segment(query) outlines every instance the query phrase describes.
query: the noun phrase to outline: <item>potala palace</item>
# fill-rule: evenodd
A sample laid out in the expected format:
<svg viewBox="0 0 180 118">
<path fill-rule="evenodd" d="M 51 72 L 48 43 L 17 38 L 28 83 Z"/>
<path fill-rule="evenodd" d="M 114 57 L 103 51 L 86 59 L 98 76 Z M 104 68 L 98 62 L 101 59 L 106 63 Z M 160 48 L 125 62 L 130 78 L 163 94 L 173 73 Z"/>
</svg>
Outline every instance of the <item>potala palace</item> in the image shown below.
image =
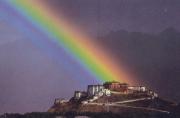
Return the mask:
<svg viewBox="0 0 180 118">
<path fill-rule="evenodd" d="M 146 88 L 145 86 L 131 86 L 126 83 L 114 82 L 106 82 L 102 85 L 98 84 L 99 85 L 89 85 L 88 84 L 87 91 L 76 91 L 75 90 L 74 95 L 71 100 L 79 101 L 78 100 L 83 104 L 86 104 L 91 103 L 103 96 L 109 96 L 109 98 L 112 94 L 114 95 L 116 94 L 120 96 L 121 95 L 138 95 L 140 94 L 149 96 L 147 97 L 153 99 L 159 96 L 158 95 L 158 94 L 151 90 Z M 69 101 L 70 100 L 66 100 L 59 98 L 57 100 L 56 98 L 54 104 L 59 104 L 64 103 Z"/>
</svg>

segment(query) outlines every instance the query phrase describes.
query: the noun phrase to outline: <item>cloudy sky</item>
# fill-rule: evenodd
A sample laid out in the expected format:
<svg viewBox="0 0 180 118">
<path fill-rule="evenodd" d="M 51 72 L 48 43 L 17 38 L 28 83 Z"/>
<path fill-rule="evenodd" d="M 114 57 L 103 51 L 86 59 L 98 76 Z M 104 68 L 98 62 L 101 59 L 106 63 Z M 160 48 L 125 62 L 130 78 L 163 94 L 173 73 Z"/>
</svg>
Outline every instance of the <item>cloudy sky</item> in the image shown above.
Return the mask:
<svg viewBox="0 0 180 118">
<path fill-rule="evenodd" d="M 94 34 L 96 35 L 98 28 L 102 34 L 107 33 L 112 30 L 117 30 L 122 29 L 130 31 L 156 32 L 162 31 L 163 30 L 168 27 L 172 26 L 180 30 L 180 25 L 178 22 L 180 19 L 180 15 L 179 17 L 178 12 L 180 9 L 178 0 L 153 0 L 149 1 L 145 0 L 110 0 L 76 0 L 76 2 L 73 1 L 75 0 L 54 0 L 53 2 L 49 0 L 47 0 L 49 4 L 53 7 L 54 11 L 59 12 L 57 11 L 62 11 L 65 13 L 66 17 L 71 17 L 72 21 L 76 23 L 81 27 L 85 28 L 89 34 Z"/>
<path fill-rule="evenodd" d="M 143 84 L 145 84 L 155 90 L 161 95 L 166 98 L 178 101 L 180 98 L 180 94 L 173 92 L 180 89 L 179 84 L 180 55 L 178 52 L 180 45 L 180 40 L 169 39 L 165 40 L 161 39 L 157 36 L 153 37 L 159 41 L 155 41 L 148 36 L 147 40 L 140 40 L 128 39 L 128 41 L 124 39 L 119 40 L 118 35 L 122 29 L 131 32 L 140 32 L 153 33 L 157 34 L 169 27 L 174 27 L 177 31 L 180 31 L 180 17 L 179 13 L 180 9 L 180 0 L 97 0 L 46 0 L 47 3 L 52 10 L 57 13 L 60 11 L 64 17 L 68 17 L 71 21 L 73 23 L 84 31 L 84 33 L 96 40 L 100 40 L 96 37 L 104 37 L 100 41 L 105 48 L 113 53 L 118 59 L 123 60 L 122 57 L 124 57 L 124 62 L 130 69 L 132 66 L 132 72 L 136 73 Z M 62 57 L 58 57 L 58 59 L 48 54 L 30 40 L 23 32 L 18 30 L 10 23 L 5 20 L 0 11 L 0 93 L 0 107 L 1 105 L 0 113 L 9 112 L 20 112 L 41 111 L 45 111 L 53 104 L 54 98 L 61 97 L 68 98 L 73 95 L 73 91 L 76 89 L 86 89 L 86 85 L 96 83 L 89 76 L 87 77 L 83 70 L 65 54 L 62 51 L 54 49 L 60 55 L 65 55 Z M 69 73 L 71 68 L 75 73 Z M 64 58 L 69 60 L 64 61 Z M 129 44 L 124 46 L 123 44 Z M 114 34 L 113 32 L 118 32 Z"/>
</svg>

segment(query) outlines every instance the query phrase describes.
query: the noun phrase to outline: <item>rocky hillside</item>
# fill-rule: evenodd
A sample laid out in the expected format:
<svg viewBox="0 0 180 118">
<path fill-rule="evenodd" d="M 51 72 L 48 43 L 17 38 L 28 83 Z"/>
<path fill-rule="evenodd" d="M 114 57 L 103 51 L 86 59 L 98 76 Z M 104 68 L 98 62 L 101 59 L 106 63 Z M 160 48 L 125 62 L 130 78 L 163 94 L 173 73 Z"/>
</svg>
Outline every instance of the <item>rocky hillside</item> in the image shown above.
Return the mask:
<svg viewBox="0 0 180 118">
<path fill-rule="evenodd" d="M 162 99 L 160 98 L 154 98 L 154 99 L 147 97 L 149 96 L 141 95 L 117 95 L 115 94 L 108 97 L 109 96 L 103 96 L 94 101 L 89 103 L 83 104 L 80 101 L 82 100 L 74 100 L 73 98 L 68 102 L 59 104 L 55 104 L 47 111 L 50 112 L 105 112 L 120 113 L 130 111 L 137 111 L 152 112 L 156 112 L 168 114 L 176 108 L 177 106 L 176 104 Z"/>
<path fill-rule="evenodd" d="M 165 118 L 169 118 L 173 116 L 173 118 L 176 118 L 176 116 L 179 116 L 179 105 L 173 102 L 166 100 L 162 98 L 158 97 L 158 94 L 151 90 L 143 86 L 129 86 L 128 84 L 116 82 L 106 82 L 105 84 L 101 85 L 89 85 L 87 91 L 75 91 L 74 95 L 70 100 L 56 99 L 53 106 L 47 111 L 50 113 L 60 113 L 64 114 L 68 113 L 83 114 L 91 113 L 89 114 L 101 114 L 100 116 L 104 114 L 112 114 L 109 116 L 113 117 L 117 115 L 117 116 L 127 118 L 139 118 L 143 117 L 150 118 L 158 118 L 160 117 Z"/>
</svg>

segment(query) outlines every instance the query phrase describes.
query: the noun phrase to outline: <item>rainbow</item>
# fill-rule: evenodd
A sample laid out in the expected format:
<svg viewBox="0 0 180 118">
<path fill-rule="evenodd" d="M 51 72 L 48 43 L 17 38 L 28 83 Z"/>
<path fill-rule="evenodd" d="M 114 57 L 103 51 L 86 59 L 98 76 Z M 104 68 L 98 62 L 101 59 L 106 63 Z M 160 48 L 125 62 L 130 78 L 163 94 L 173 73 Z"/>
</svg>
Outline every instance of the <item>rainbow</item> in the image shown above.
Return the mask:
<svg viewBox="0 0 180 118">
<path fill-rule="evenodd" d="M 113 56 L 104 51 L 104 49 L 98 45 L 96 41 L 90 39 L 86 36 L 72 24 L 66 19 L 60 15 L 55 14 L 48 6 L 44 1 L 36 0 L 8 0 L 4 2 L 15 10 L 17 14 L 21 15 L 27 22 L 31 23 L 32 27 L 37 28 L 35 29 L 39 31 L 46 35 L 52 42 L 56 42 L 57 45 L 65 50 L 68 54 L 72 56 L 74 60 L 80 64 L 83 68 L 85 68 L 88 73 L 92 74 L 94 78 L 103 82 L 106 81 L 117 81 L 124 82 L 133 83 L 133 81 L 128 73 L 124 71 L 124 69 L 119 66 Z"/>
</svg>

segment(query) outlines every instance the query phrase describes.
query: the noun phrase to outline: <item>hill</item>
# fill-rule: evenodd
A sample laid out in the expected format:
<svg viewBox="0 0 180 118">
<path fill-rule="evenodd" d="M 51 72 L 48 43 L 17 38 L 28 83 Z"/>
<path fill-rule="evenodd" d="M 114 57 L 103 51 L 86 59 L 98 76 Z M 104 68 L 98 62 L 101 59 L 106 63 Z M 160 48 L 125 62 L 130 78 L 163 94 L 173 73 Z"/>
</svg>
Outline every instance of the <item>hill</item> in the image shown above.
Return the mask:
<svg viewBox="0 0 180 118">
<path fill-rule="evenodd" d="M 54 103 L 50 109 L 46 112 L 37 112 L 22 114 L 3 114 L 0 118 L 180 118 L 180 105 L 162 98 L 158 97 L 158 94 L 150 89 L 144 86 L 131 86 L 126 83 L 114 82 L 106 82 L 102 85 L 98 84 L 99 85 L 88 85 L 87 91 L 75 91 L 73 97 L 69 100 L 61 99 L 59 98 L 55 99 Z"/>
<path fill-rule="evenodd" d="M 86 96 L 85 93 L 87 92 L 77 92 L 76 90 L 74 97 L 72 97 L 69 101 L 61 100 L 59 100 L 58 103 L 56 98 L 54 105 L 48 110 L 48 112 L 53 113 L 69 113 L 67 112 L 79 113 L 83 114 L 84 113 L 90 113 L 97 114 L 106 113 L 110 113 L 118 115 L 122 115 L 126 114 L 127 116 L 124 118 L 128 117 L 132 117 L 133 113 L 135 118 L 139 115 L 140 116 L 144 116 L 144 115 L 148 117 L 152 115 L 159 116 L 169 117 L 173 114 L 177 113 L 177 111 L 178 105 L 175 103 L 158 97 L 158 94 L 142 86 L 130 86 L 127 84 L 115 82 L 111 82 L 107 84 L 109 85 L 108 87 L 106 83 L 102 85 L 92 85 L 88 86 L 88 90 Z M 83 93 L 82 96 L 77 96 L 77 93 Z M 105 93 L 109 90 L 110 93 L 107 94 Z M 92 90 L 91 87 L 96 87 Z M 102 88 L 101 87 L 103 88 L 98 90 L 98 88 Z M 97 90 L 96 92 L 94 91 Z M 94 93 L 91 92 L 93 91 Z"/>
</svg>

